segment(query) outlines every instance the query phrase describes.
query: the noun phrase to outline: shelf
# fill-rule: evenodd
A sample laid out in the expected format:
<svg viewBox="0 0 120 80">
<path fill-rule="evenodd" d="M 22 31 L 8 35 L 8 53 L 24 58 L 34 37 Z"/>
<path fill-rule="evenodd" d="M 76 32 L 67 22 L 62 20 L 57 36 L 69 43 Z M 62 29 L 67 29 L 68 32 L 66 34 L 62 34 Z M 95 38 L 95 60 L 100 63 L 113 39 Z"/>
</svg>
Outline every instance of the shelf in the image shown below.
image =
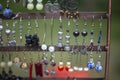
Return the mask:
<svg viewBox="0 0 120 80">
<path fill-rule="evenodd" d="M 22 46 L 18 46 L 14 47 L 10 46 L 3 46 L 5 47 L 0 47 L 0 51 L 41 51 L 41 46 L 36 47 L 32 47 Z M 60 50 L 64 51 L 64 47 L 60 48 L 56 46 L 55 47 L 55 51 L 62 51 Z M 101 51 L 105 51 L 103 52 L 107 51 L 107 47 L 105 46 L 101 46 Z M 97 46 L 93 46 L 93 51 L 97 51 Z M 77 47 L 79 50 L 84 47 L 82 46 L 74 46 Z M 87 45 L 87 51 L 91 51 L 91 47 L 88 47 Z M 70 46 L 71 48 L 72 51 L 72 47 L 73 47 L 72 45 Z M 49 47 L 49 46 L 48 45 L 48 47 Z M 48 52 L 48 49 L 47 50 Z"/>
<path fill-rule="evenodd" d="M 104 80 L 104 78 L 75 78 L 77 79 L 71 78 L 41 78 L 37 79 L 31 79 L 34 80 Z M 29 80 L 27 77 L 25 80 Z"/>
<path fill-rule="evenodd" d="M 43 19 L 45 15 L 46 17 L 46 19 L 51 19 L 49 18 L 54 17 L 54 19 L 58 19 L 60 15 L 61 16 L 63 17 L 61 18 L 67 18 L 65 14 L 55 13 L 18 13 L 18 17 L 14 18 L 17 19 L 19 19 L 21 17 L 24 19 L 28 19 L 29 15 L 31 19 L 36 19 L 36 17 L 40 19 Z M 107 18 L 107 13 L 105 12 L 80 12 L 79 14 L 79 18 L 85 18 L 83 17 L 88 18 L 93 18 L 94 15 L 94 18 L 100 18 L 102 15 L 103 18 Z M 7 18 L 4 17 L 3 14 L 0 14 L 0 18 L 4 19 L 8 19 Z M 11 19 L 17 14 L 13 14 L 11 18 L 8 18 Z"/>
</svg>

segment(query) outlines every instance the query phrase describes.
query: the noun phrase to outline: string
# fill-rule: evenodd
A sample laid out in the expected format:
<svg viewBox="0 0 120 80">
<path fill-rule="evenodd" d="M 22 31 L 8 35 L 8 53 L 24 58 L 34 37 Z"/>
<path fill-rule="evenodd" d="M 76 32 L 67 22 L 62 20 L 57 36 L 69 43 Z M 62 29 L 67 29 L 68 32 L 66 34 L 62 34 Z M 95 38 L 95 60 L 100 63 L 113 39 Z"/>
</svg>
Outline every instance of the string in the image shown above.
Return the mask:
<svg viewBox="0 0 120 80">
<path fill-rule="evenodd" d="M 47 25 L 46 22 L 46 17 L 44 15 L 44 33 L 43 40 L 43 44 L 45 44 L 46 40 L 47 31 L 46 30 Z"/>
<path fill-rule="evenodd" d="M 51 21 L 51 45 L 53 45 L 53 32 L 54 24 L 54 20 L 52 16 Z"/>
</svg>

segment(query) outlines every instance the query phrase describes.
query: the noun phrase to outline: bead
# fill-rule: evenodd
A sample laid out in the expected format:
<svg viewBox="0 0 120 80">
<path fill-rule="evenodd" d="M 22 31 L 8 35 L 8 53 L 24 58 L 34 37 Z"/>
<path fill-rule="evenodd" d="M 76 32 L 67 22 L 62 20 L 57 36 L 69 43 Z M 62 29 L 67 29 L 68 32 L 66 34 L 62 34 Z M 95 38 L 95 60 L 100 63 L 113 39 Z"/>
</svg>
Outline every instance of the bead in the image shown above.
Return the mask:
<svg viewBox="0 0 120 80">
<path fill-rule="evenodd" d="M 20 36 L 20 40 L 22 40 L 22 36 Z"/>
<path fill-rule="evenodd" d="M 74 70 L 76 70 L 77 72 L 78 68 L 77 66 L 76 66 L 74 66 Z"/>
<path fill-rule="evenodd" d="M 7 63 L 8 67 L 11 67 L 13 63 L 14 62 L 10 61 Z"/>
<path fill-rule="evenodd" d="M 102 66 L 100 65 L 96 65 L 95 70 L 96 68 L 96 71 L 100 72 L 102 70 Z"/>
<path fill-rule="evenodd" d="M 84 68 L 80 67 L 79 66 L 78 71 L 82 71 L 83 69 Z"/>
<path fill-rule="evenodd" d="M 55 50 L 54 46 L 50 46 L 49 48 L 49 52 L 54 52 Z"/>
<path fill-rule="evenodd" d="M 5 62 L 2 61 L 0 64 L 1 67 L 5 67 L 6 63 L 5 65 Z"/>
<path fill-rule="evenodd" d="M 47 50 L 47 45 L 46 44 L 42 44 L 41 49 L 43 50 Z"/>
<path fill-rule="evenodd" d="M 64 49 L 66 51 L 70 51 L 70 46 L 65 46 Z"/>
<path fill-rule="evenodd" d="M 63 65 L 63 62 L 59 62 L 59 65 Z"/>
<path fill-rule="evenodd" d="M 20 68 L 24 69 L 28 68 L 28 64 L 25 62 L 23 62 L 20 66 Z"/>
<path fill-rule="evenodd" d="M 90 62 L 90 60 L 87 64 L 87 66 L 89 69 L 93 69 L 95 66 L 94 62 Z"/>
<path fill-rule="evenodd" d="M 81 33 L 83 37 L 87 36 L 87 34 L 88 34 L 86 30 L 83 30 Z"/>
<path fill-rule="evenodd" d="M 67 71 L 72 72 L 74 71 L 73 68 L 71 68 Z"/>
<path fill-rule="evenodd" d="M 7 18 L 10 18 L 13 14 L 12 10 L 8 8 L 5 8 L 4 12 L 3 10 L 3 16 Z"/>
<path fill-rule="evenodd" d="M 58 70 L 61 71 L 65 70 L 64 69 L 63 62 L 59 62 Z"/>
<path fill-rule="evenodd" d="M 1 24 L 0 26 L 0 31 L 2 31 L 3 30 L 3 26 Z"/>
<path fill-rule="evenodd" d="M 50 62 L 51 66 L 55 67 L 56 65 L 55 61 L 53 60 Z"/>
<path fill-rule="evenodd" d="M 27 5 L 27 9 L 30 10 L 32 10 L 34 7 L 33 3 L 28 3 Z"/>
<path fill-rule="evenodd" d="M 96 70 L 96 71 L 100 72 L 102 69 L 101 63 L 102 62 L 98 61 L 95 68 Z"/>
<path fill-rule="evenodd" d="M 90 68 L 86 67 L 85 66 L 84 71 L 88 71 L 89 69 Z"/>
<path fill-rule="evenodd" d="M 56 72 L 55 71 L 51 71 L 51 73 L 50 73 L 52 77 L 55 77 Z"/>
<path fill-rule="evenodd" d="M 22 60 L 18 57 L 15 57 L 14 59 L 14 63 L 18 63 Z"/>
<path fill-rule="evenodd" d="M 59 30 L 58 34 L 61 35 L 64 33 L 60 31 Z"/>
<path fill-rule="evenodd" d="M 41 3 L 37 3 L 36 8 L 38 10 L 42 10 L 43 8 L 43 4 Z"/>
<path fill-rule="evenodd" d="M 11 30 L 10 29 L 6 29 L 6 31 L 5 31 L 8 36 L 11 32 Z"/>
<path fill-rule="evenodd" d="M 67 70 L 68 72 L 71 67 L 71 62 L 67 62 L 66 67 L 65 66 L 66 72 Z"/>
<path fill-rule="evenodd" d="M 13 29 L 11 33 L 14 34 L 17 32 L 14 30 Z"/>
<path fill-rule="evenodd" d="M 49 75 L 49 70 L 44 70 L 44 74 L 46 75 Z"/>
<path fill-rule="evenodd" d="M 62 40 L 62 36 L 59 36 L 58 39 L 61 40 Z"/>
<path fill-rule="evenodd" d="M 44 65 L 48 65 L 48 61 L 46 60 L 43 61 Z"/>
<path fill-rule="evenodd" d="M 63 47 L 63 44 L 62 43 L 58 43 L 57 45 L 59 48 Z"/>
<path fill-rule="evenodd" d="M 71 43 L 69 42 L 71 41 L 66 41 L 67 44 Z"/>
<path fill-rule="evenodd" d="M 68 35 L 66 35 L 66 39 L 70 39 L 70 36 Z"/>
<path fill-rule="evenodd" d="M 93 43 L 95 41 L 92 39 L 91 38 L 90 43 Z"/>
<path fill-rule="evenodd" d="M 93 31 L 89 34 L 93 35 L 95 33 Z"/>
<path fill-rule="evenodd" d="M 58 70 L 61 71 L 65 70 L 64 69 L 64 66 L 60 66 L 62 65 L 58 66 Z"/>
<path fill-rule="evenodd" d="M 73 33 L 74 37 L 78 37 L 79 36 L 79 32 L 77 28 Z"/>
</svg>

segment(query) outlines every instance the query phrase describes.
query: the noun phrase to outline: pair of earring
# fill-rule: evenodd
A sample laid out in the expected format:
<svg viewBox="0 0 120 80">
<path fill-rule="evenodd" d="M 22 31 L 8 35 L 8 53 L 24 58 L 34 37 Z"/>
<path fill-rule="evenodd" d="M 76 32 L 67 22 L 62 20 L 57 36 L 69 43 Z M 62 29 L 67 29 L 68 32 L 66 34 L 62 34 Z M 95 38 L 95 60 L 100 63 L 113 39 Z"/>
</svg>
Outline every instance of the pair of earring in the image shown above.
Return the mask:
<svg viewBox="0 0 120 80">
<path fill-rule="evenodd" d="M 38 10 L 42 10 L 43 8 L 42 0 L 37 0 L 36 9 Z M 34 9 L 33 0 L 28 0 L 27 9 L 30 10 Z"/>
</svg>

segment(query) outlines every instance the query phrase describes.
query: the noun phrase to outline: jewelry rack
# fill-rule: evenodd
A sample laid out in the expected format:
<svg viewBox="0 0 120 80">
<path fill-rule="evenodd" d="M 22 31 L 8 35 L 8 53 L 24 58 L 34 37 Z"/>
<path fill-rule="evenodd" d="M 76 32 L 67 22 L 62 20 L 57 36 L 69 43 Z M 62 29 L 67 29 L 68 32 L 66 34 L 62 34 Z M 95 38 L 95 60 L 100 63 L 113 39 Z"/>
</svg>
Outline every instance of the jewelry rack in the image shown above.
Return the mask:
<svg viewBox="0 0 120 80">
<path fill-rule="evenodd" d="M 104 12 L 80 12 L 79 14 L 79 18 L 84 18 L 84 16 L 87 18 L 92 18 L 93 15 L 95 19 L 96 18 L 104 17 L 102 18 L 107 19 L 107 34 L 106 39 L 107 37 L 106 44 L 107 45 L 102 45 L 101 47 L 101 51 L 106 52 L 105 67 L 105 72 L 104 77 L 100 78 L 78 78 L 80 79 L 75 78 L 78 80 L 108 80 L 109 69 L 109 65 L 110 51 L 110 40 L 111 24 L 111 0 L 108 0 L 108 11 Z M 67 18 L 66 15 L 65 15 L 58 13 L 53 14 L 51 13 L 18 13 L 18 16 L 14 19 L 19 19 L 21 16 L 23 19 L 27 19 L 29 15 L 30 17 L 31 15 L 31 19 L 35 19 L 36 17 L 36 15 L 39 19 L 43 19 L 44 17 L 45 15 L 46 17 L 46 19 L 50 19 L 52 15 L 53 16 L 55 17 L 53 18 L 58 18 L 60 16 L 63 18 Z M 24 51 L 23 50 L 27 51 L 29 50 L 36 51 L 40 50 L 41 52 L 41 46 L 39 46 L 36 48 L 32 47 L 18 46 L 14 47 L 10 47 L 4 46 L 5 47 L 0 47 L 0 51 Z M 32 79 L 35 80 L 53 80 L 53 78 L 40 78 L 38 79 Z M 73 80 L 73 78 L 69 79 L 70 78 L 66 79 L 64 78 L 60 78 L 58 79 L 59 78 L 54 78 L 54 80 L 69 80 Z M 55 47 L 55 51 L 61 51 L 61 49 L 56 46 Z M 93 46 L 94 49 L 92 50 L 95 51 L 97 50 L 97 46 Z M 5 19 L 7 19 L 3 17 L 3 14 L 0 14 L 0 18 Z M 11 18 L 8 19 L 12 19 L 12 17 L 16 16 L 16 14 L 13 14 Z M 83 46 L 77 46 L 75 47 L 79 47 L 79 48 Z M 91 51 L 89 50 L 91 49 L 87 48 L 88 51 Z M 71 47 L 72 49 L 72 44 Z M 27 77 L 26 80 L 28 79 Z M 17 50 L 16 49 L 17 47 Z"/>
</svg>

